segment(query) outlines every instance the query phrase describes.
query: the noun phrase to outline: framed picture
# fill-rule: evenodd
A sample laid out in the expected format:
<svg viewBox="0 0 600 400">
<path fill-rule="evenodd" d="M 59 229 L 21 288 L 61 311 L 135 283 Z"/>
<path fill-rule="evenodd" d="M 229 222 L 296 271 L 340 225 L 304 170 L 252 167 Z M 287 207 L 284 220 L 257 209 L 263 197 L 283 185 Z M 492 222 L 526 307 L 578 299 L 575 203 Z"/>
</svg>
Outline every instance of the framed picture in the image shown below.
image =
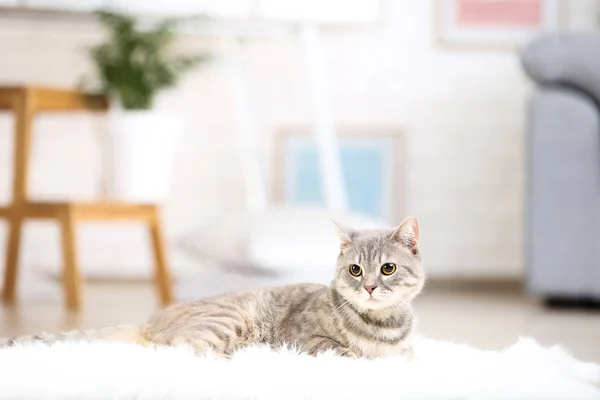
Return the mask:
<svg viewBox="0 0 600 400">
<path fill-rule="evenodd" d="M 404 137 L 401 129 L 392 127 L 342 127 L 337 130 L 342 169 L 345 183 L 347 204 L 350 211 L 378 218 L 390 223 L 397 223 L 405 211 L 405 150 Z M 273 203 L 296 205 L 325 205 L 325 200 L 315 138 L 311 128 L 284 129 L 277 137 L 274 150 L 272 190 Z"/>
<path fill-rule="evenodd" d="M 435 37 L 439 45 L 443 47 L 455 47 L 478 48 L 517 50 L 542 32 L 558 30 L 564 26 L 567 18 L 568 6 L 564 0 L 435 0 Z"/>
</svg>

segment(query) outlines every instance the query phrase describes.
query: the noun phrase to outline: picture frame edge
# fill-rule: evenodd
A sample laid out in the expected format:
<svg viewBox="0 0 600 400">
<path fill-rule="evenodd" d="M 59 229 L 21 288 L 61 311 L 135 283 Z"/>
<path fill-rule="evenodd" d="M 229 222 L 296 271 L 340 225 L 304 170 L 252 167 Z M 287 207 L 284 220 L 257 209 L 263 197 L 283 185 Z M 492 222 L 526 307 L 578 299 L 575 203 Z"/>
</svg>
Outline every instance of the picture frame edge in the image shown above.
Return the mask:
<svg viewBox="0 0 600 400">
<path fill-rule="evenodd" d="M 443 21 L 443 2 L 448 0 L 430 0 L 433 2 L 432 35 L 433 43 L 434 47 L 444 51 L 477 52 L 490 52 L 513 53 L 517 53 L 521 51 L 525 45 L 524 43 L 501 42 L 490 43 L 482 42 L 479 43 L 473 42 L 474 43 L 449 40 L 443 37 L 442 29 Z M 568 7 L 568 0 L 558 0 L 559 18 L 557 22 L 557 30 L 562 31 L 568 27 L 570 18 L 570 7 Z"/>
<path fill-rule="evenodd" d="M 398 170 L 397 176 L 392 178 L 391 198 L 392 204 L 398 204 L 398 207 L 393 207 L 392 218 L 400 222 L 407 210 L 406 190 L 407 178 L 406 173 L 407 159 L 407 140 L 406 129 L 401 124 L 379 124 L 357 123 L 340 123 L 335 126 L 339 136 L 391 137 L 394 141 L 394 149 L 393 154 L 402 154 L 402 157 L 395 157 L 393 161 L 394 169 Z M 275 205 L 284 205 L 285 173 L 285 157 L 284 146 L 286 137 L 293 134 L 299 134 L 310 137 L 311 124 L 291 124 L 282 126 L 275 131 L 270 160 L 270 201 Z M 382 133 L 371 134 L 365 131 L 386 132 Z"/>
</svg>

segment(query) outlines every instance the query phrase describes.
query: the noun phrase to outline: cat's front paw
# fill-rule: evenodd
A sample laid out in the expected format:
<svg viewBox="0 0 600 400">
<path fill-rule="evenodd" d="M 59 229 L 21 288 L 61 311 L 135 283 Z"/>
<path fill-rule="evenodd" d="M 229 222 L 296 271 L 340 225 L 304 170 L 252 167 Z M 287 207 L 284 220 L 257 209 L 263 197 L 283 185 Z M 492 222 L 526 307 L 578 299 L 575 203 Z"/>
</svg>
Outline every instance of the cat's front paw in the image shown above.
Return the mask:
<svg viewBox="0 0 600 400">
<path fill-rule="evenodd" d="M 347 357 L 357 359 L 355 358 L 360 358 L 360 355 L 353 351 L 354 350 L 343 348 L 339 349 L 337 349 L 337 353 L 341 356 L 343 357 Z"/>
</svg>

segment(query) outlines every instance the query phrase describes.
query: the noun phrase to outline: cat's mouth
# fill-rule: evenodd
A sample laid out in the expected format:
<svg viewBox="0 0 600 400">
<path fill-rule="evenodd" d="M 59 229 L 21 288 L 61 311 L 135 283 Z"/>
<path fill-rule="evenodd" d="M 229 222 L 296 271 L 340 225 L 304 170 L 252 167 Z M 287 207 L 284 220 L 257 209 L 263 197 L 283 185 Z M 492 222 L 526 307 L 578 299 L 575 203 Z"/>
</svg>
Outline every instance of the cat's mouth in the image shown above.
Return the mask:
<svg viewBox="0 0 600 400">
<path fill-rule="evenodd" d="M 364 306 L 363 307 L 370 309 L 378 309 L 387 307 L 389 299 L 386 298 L 381 296 L 370 296 L 369 298 L 361 300 Z"/>
<path fill-rule="evenodd" d="M 375 294 L 368 297 L 363 297 L 359 301 L 362 306 L 363 307 L 370 310 L 379 310 L 394 306 L 396 299 L 394 296 L 391 296 L 391 293 L 373 293 Z"/>
</svg>

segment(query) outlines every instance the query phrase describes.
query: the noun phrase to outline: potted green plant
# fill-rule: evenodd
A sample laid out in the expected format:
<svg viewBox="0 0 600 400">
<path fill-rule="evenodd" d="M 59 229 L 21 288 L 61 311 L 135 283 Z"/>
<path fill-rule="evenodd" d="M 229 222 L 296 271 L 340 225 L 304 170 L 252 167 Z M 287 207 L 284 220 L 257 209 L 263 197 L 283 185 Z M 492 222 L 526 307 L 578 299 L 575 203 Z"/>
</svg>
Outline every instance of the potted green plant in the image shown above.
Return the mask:
<svg viewBox="0 0 600 400">
<path fill-rule="evenodd" d="M 89 49 L 100 91 L 111 98 L 108 129 L 108 144 L 109 169 L 107 179 L 107 188 L 110 196 L 119 200 L 158 202 L 164 199 L 168 194 L 177 143 L 183 128 L 182 120 L 177 116 L 154 108 L 155 99 L 160 92 L 176 85 L 183 74 L 209 58 L 206 54 L 196 55 L 176 54 L 172 48 L 177 36 L 177 28 L 182 19 L 165 19 L 147 28 L 141 28 L 138 20 L 131 16 L 110 11 L 100 11 L 95 13 L 101 25 L 108 33 L 105 40 Z"/>
</svg>

